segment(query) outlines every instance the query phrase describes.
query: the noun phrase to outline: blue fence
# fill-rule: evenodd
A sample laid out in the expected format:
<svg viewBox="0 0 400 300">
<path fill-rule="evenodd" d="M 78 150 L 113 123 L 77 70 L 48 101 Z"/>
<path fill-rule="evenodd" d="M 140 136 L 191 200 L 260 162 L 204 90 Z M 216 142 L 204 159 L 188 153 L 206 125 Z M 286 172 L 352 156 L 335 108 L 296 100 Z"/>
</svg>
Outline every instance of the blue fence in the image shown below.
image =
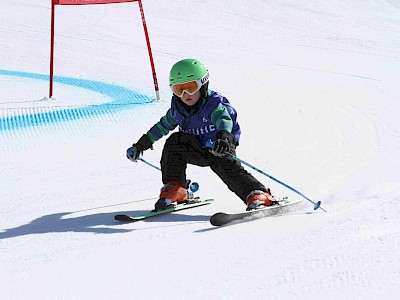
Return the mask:
<svg viewBox="0 0 400 300">
<path fill-rule="evenodd" d="M 10 116 L 0 117 L 0 131 L 10 130 L 24 127 L 45 125 L 50 123 L 67 121 L 94 117 L 124 110 L 131 109 L 133 105 L 148 103 L 152 102 L 154 99 L 148 96 L 127 88 L 107 83 L 96 81 L 66 77 L 58 76 L 54 76 L 54 82 L 86 89 L 92 91 L 97 92 L 110 98 L 110 102 L 94 105 L 89 105 L 82 107 L 64 107 L 46 108 L 46 112 L 35 112 L 35 108 L 21 108 L 17 113 Z M 13 71 L 0 69 L 0 75 L 49 81 L 49 76 L 42 74 Z"/>
</svg>

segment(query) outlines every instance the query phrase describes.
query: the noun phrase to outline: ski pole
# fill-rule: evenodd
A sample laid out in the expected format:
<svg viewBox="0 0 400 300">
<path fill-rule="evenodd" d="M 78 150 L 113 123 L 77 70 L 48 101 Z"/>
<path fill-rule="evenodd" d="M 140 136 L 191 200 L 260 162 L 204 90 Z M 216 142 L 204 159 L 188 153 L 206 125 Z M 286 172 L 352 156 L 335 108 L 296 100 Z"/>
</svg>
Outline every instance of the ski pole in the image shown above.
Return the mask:
<svg viewBox="0 0 400 300">
<path fill-rule="evenodd" d="M 190 182 L 189 187 L 189 188 L 193 193 L 199 190 L 199 184 L 196 182 Z M 156 166 L 139 156 L 137 159 L 154 168 L 160 171 L 162 169 Z"/>
<path fill-rule="evenodd" d="M 314 205 L 314 210 L 316 210 L 319 208 L 324 211 L 326 212 L 326 210 L 321 207 L 321 201 L 315 202 L 307 197 L 303 194 L 298 191 L 285 183 L 270 175 L 256 167 L 248 163 L 234 155 L 229 153 L 225 153 L 229 156 L 235 160 L 239 161 L 240 162 L 258 172 L 269 178 L 274 181 L 280 184 L 299 195 L 310 202 Z M 213 143 L 211 140 L 207 140 L 206 145 L 209 149 L 213 147 Z"/>
<path fill-rule="evenodd" d="M 152 164 L 141 157 L 140 156 L 136 159 L 139 160 L 140 160 L 146 164 L 160 171 L 161 171 L 161 168 L 158 167 Z"/>
</svg>

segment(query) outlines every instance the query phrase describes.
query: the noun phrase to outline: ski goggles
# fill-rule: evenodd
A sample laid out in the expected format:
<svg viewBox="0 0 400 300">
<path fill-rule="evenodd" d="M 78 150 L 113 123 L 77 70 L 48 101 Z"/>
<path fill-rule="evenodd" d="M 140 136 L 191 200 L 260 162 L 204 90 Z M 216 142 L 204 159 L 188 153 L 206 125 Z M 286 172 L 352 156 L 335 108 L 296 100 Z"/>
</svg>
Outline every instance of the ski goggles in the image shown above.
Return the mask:
<svg viewBox="0 0 400 300">
<path fill-rule="evenodd" d="M 174 94 L 179 97 L 183 97 L 184 92 L 185 92 L 190 95 L 192 95 L 194 94 L 200 89 L 202 85 L 202 81 L 200 80 L 193 80 L 195 81 L 190 81 L 185 83 L 170 85 L 171 89 Z"/>
</svg>

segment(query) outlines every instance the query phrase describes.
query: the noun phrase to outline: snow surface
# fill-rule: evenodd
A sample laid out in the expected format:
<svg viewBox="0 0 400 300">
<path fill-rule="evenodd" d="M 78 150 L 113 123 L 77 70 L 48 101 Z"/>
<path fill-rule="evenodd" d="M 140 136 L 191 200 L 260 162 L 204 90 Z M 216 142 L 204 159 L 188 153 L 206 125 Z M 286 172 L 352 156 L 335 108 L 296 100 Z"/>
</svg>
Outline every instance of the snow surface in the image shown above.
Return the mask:
<svg viewBox="0 0 400 300">
<path fill-rule="evenodd" d="M 139 11 L 136 3 L 88 6 L 56 6 L 56 30 L 54 99 L 47 99 L 50 34 L 50 0 L 1 0 L 0 23 L 0 299 L 397 299 L 400 280 L 400 160 L 399 156 L 400 70 L 400 3 L 396 0 L 229 1 L 163 0 L 143 1 L 163 101 L 155 102 L 151 74 Z M 168 72 L 174 62 L 192 56 L 204 62 L 210 71 L 210 87 L 225 94 L 238 110 L 243 133 L 237 155 L 297 189 L 315 201 L 320 200 L 328 212 L 314 211 L 311 203 L 304 201 L 300 209 L 284 215 L 218 228 L 210 226 L 209 217 L 218 211 L 239 212 L 245 207 L 208 168 L 188 167 L 188 176 L 200 183 L 200 196 L 216 198 L 215 204 L 130 224 L 121 224 L 113 220 L 114 215 L 122 212 L 139 213 L 152 207 L 161 185 L 160 172 L 141 163 L 133 164 L 125 158 L 125 150 L 153 125 L 167 110 L 171 94 L 167 85 Z M 257 173 L 251 171 L 277 194 L 297 198 L 295 194 Z M 143 157 L 158 165 L 165 138 Z"/>
</svg>

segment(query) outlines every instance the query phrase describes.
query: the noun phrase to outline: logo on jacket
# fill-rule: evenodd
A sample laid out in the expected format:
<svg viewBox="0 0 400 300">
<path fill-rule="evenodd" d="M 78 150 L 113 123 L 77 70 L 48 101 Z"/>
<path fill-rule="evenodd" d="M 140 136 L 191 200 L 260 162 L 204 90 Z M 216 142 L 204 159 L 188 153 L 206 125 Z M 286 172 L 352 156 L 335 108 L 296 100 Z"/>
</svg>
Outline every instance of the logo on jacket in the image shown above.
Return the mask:
<svg viewBox="0 0 400 300">
<path fill-rule="evenodd" d="M 196 135 L 203 135 L 212 132 L 216 130 L 215 126 L 213 124 L 202 127 L 196 128 L 182 129 L 180 126 L 180 131 L 182 132 L 191 134 Z"/>
<path fill-rule="evenodd" d="M 209 122 L 208 121 L 204 116 L 202 121 L 205 123 Z"/>
</svg>

